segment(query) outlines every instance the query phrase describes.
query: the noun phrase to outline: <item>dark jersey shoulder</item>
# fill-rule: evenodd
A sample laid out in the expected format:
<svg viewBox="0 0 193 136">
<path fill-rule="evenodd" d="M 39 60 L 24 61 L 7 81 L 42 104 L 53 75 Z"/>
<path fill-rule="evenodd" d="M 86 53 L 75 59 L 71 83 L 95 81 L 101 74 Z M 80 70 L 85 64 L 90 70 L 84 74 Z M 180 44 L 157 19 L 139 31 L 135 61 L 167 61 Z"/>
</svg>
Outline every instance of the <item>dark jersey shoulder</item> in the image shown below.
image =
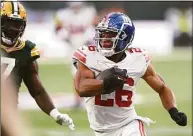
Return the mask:
<svg viewBox="0 0 193 136">
<path fill-rule="evenodd" d="M 1 46 L 1 60 L 4 60 L 0 62 L 2 66 L 6 66 L 5 67 L 4 73 L 7 67 L 8 68 L 9 65 L 13 66 L 10 73 L 9 72 L 8 78 L 11 74 L 11 77 L 13 77 L 16 85 L 18 88 L 20 85 L 22 80 L 22 76 L 24 73 L 25 67 L 29 65 L 35 60 L 40 57 L 40 53 L 37 47 L 36 48 L 36 44 L 28 40 L 26 41 L 22 40 L 17 43 L 19 44 L 11 48 L 3 48 L 3 46 Z M 11 65 L 11 62 L 15 62 L 13 63 Z"/>
<path fill-rule="evenodd" d="M 3 57 L 6 57 L 15 59 L 15 62 L 19 64 L 16 65 L 24 66 L 40 57 L 40 53 L 37 47 L 36 48 L 36 44 L 28 40 L 24 41 L 20 41 L 17 46 L 14 47 L 9 49 L 4 49 L 0 48 L 2 49 L 2 53 Z"/>
</svg>

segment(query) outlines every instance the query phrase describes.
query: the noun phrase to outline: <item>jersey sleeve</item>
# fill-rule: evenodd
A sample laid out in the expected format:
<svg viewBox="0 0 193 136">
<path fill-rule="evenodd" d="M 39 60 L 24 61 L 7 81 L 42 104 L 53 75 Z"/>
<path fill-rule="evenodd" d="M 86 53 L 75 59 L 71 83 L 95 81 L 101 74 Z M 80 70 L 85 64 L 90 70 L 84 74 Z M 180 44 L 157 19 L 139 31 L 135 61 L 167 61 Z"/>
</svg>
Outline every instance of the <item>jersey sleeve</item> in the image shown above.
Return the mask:
<svg viewBox="0 0 193 136">
<path fill-rule="evenodd" d="M 85 65 L 86 65 L 87 56 L 88 52 L 88 47 L 86 46 L 81 46 L 81 47 L 77 49 L 74 53 L 72 58 L 74 63 L 76 63 L 78 61 Z"/>
<path fill-rule="evenodd" d="M 132 47 L 128 49 L 129 53 L 133 56 L 133 61 L 134 61 L 132 65 L 134 66 L 132 66 L 135 72 L 133 72 L 137 75 L 135 76 L 142 77 L 144 75 L 147 69 L 147 68 L 151 61 L 147 51 L 144 49 L 136 47 Z"/>
<path fill-rule="evenodd" d="M 33 61 L 39 58 L 40 56 L 40 52 L 38 48 L 37 49 L 36 44 L 28 40 L 25 42 L 25 43 L 30 54 L 30 60 Z"/>
<path fill-rule="evenodd" d="M 143 68 L 141 74 L 141 78 L 145 73 L 146 71 L 148 66 L 151 62 L 150 57 L 148 53 L 145 49 L 142 49 L 141 55 L 143 56 L 141 56 L 144 62 Z"/>
</svg>

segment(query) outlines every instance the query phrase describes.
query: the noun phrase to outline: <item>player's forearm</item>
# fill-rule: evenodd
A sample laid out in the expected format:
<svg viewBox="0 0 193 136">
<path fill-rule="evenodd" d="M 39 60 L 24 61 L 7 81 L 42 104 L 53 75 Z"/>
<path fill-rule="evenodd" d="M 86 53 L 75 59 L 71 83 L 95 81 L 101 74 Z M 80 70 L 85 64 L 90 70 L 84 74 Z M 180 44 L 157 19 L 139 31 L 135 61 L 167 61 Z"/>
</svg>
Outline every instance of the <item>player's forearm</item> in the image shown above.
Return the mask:
<svg viewBox="0 0 193 136">
<path fill-rule="evenodd" d="M 162 91 L 160 91 L 159 95 L 161 99 L 163 105 L 166 110 L 168 110 L 174 107 L 176 107 L 176 102 L 175 97 L 172 91 L 166 86 L 165 85 L 162 89 Z"/>
<path fill-rule="evenodd" d="M 36 102 L 41 109 L 43 111 L 47 114 L 50 115 L 50 113 L 55 107 L 50 97 L 47 93 L 48 92 L 43 92 L 41 93 L 37 94 L 39 95 L 34 96 L 34 98 Z"/>
<path fill-rule="evenodd" d="M 164 84 L 162 88 L 162 90 L 159 94 L 160 97 L 163 105 L 166 110 L 168 110 L 174 107 L 176 107 L 176 103 L 174 94 L 173 93 L 166 85 L 164 80 L 160 74 L 157 74 L 157 75 L 159 78 Z"/>
<path fill-rule="evenodd" d="M 101 94 L 103 87 L 103 82 L 102 80 L 90 79 L 83 79 L 85 80 L 81 81 L 78 88 L 76 88 L 76 90 L 80 97 L 89 97 L 99 95 Z"/>
</svg>

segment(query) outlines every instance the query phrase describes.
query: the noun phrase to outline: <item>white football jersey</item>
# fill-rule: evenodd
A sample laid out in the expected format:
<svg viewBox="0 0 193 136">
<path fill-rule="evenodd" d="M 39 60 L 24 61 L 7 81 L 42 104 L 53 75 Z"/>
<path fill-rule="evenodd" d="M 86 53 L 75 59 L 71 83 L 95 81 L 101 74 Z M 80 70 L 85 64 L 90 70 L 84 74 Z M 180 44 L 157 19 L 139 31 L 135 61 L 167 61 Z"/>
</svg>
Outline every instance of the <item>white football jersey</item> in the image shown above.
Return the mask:
<svg viewBox="0 0 193 136">
<path fill-rule="evenodd" d="M 93 97 L 85 97 L 85 105 L 87 112 L 91 128 L 97 131 L 112 130 L 123 126 L 127 124 L 134 119 L 137 119 L 138 117 L 135 111 L 133 103 L 133 99 L 135 94 L 135 89 L 136 85 L 139 80 L 144 74 L 150 62 L 150 60 L 145 50 L 138 48 L 129 48 L 126 51 L 126 57 L 121 61 L 117 63 L 109 60 L 103 56 L 96 50 L 96 46 L 81 46 L 74 54 L 72 58 L 79 61 L 85 65 L 91 70 L 95 73 L 95 76 L 106 69 L 116 66 L 121 69 L 126 69 L 128 77 L 127 83 L 125 83 L 122 90 L 117 90 L 109 94 L 106 94 Z"/>
</svg>

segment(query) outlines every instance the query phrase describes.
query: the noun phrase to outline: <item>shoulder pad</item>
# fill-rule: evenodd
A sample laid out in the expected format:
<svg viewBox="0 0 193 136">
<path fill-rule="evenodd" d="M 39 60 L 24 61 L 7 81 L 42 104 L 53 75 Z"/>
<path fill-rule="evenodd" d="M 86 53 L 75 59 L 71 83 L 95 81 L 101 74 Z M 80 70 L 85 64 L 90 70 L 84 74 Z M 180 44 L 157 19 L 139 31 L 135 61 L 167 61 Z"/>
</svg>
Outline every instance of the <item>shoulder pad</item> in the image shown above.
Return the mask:
<svg viewBox="0 0 193 136">
<path fill-rule="evenodd" d="M 148 53 L 144 48 L 142 52 L 142 53 L 146 61 L 146 63 L 149 63 L 150 61 L 150 57 Z"/>
<path fill-rule="evenodd" d="M 30 48 L 28 49 L 33 49 L 36 45 L 36 44 L 28 40 L 26 40 L 25 43 L 26 47 Z"/>
<path fill-rule="evenodd" d="M 25 42 L 26 46 L 30 52 L 31 53 L 31 57 L 39 58 L 40 56 L 40 52 L 38 48 L 37 49 L 36 44 L 28 40 L 26 41 Z"/>
<path fill-rule="evenodd" d="M 82 63 L 86 63 L 86 58 L 88 51 L 88 47 L 86 46 L 82 46 L 76 50 L 73 55 L 73 59 L 81 61 Z"/>
<path fill-rule="evenodd" d="M 82 46 L 75 51 L 73 55 L 73 59 L 75 59 L 81 61 L 82 63 L 86 63 L 86 57 L 88 56 L 89 52 L 93 52 L 96 51 L 96 46 L 94 45 L 91 45 L 87 46 Z"/>
<path fill-rule="evenodd" d="M 151 60 L 150 62 L 150 58 L 146 50 L 141 48 L 129 48 L 128 51 L 132 56 L 133 57 L 134 57 L 133 61 L 135 61 L 133 64 L 133 66 L 136 70 L 137 71 L 136 74 L 137 76 L 142 77 L 145 73 L 147 69 L 149 64 L 150 64 Z"/>
<path fill-rule="evenodd" d="M 132 54 L 140 54 L 141 55 L 145 58 L 146 62 L 146 63 L 150 62 L 150 58 L 146 50 L 142 48 L 134 47 L 130 47 L 132 48 L 128 48 L 128 52 Z"/>
<path fill-rule="evenodd" d="M 40 52 L 38 48 L 34 47 L 31 51 L 31 57 L 38 56 L 40 56 Z"/>
</svg>

